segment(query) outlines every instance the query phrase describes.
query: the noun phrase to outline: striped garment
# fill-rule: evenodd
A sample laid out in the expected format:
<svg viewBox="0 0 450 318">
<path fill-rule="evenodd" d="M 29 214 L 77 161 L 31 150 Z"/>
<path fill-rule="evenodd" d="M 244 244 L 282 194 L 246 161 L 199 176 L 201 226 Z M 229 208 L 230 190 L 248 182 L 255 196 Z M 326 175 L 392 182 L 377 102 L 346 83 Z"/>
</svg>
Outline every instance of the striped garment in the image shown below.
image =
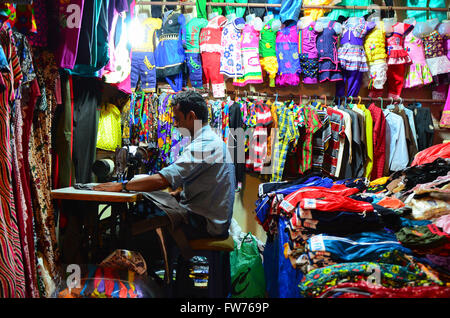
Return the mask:
<svg viewBox="0 0 450 318">
<path fill-rule="evenodd" d="M 284 165 L 286 160 L 286 156 L 288 152 L 290 145 L 295 146 L 300 136 L 300 133 L 297 125 L 295 125 L 297 114 L 293 109 L 293 105 L 291 104 L 288 106 L 284 105 L 279 107 L 277 110 L 278 126 L 278 133 L 277 135 L 278 139 L 274 146 L 273 153 L 273 160 L 272 175 L 271 182 L 277 181 L 281 181 L 283 176 Z"/>
<path fill-rule="evenodd" d="M 250 139 L 249 154 L 248 160 L 246 164 L 246 168 L 250 169 L 253 167 L 254 172 L 262 172 L 263 165 L 267 158 L 268 138 L 268 130 L 273 122 L 271 111 L 270 107 L 266 104 L 261 101 L 254 106 L 256 117 L 256 126 L 253 133 L 251 140 Z"/>
<path fill-rule="evenodd" d="M 344 122 L 344 118 L 342 114 L 329 107 L 327 111 L 329 117 L 331 129 L 332 134 L 328 144 L 328 147 L 325 152 L 324 156 L 323 171 L 328 174 L 332 176 L 336 176 L 339 171 L 336 171 L 338 152 L 339 154 L 340 141 L 340 137 L 344 137 L 345 132 L 344 131 L 345 126 Z"/>
<path fill-rule="evenodd" d="M 312 103 L 311 106 L 315 108 L 321 122 L 322 126 L 317 132 L 313 134 L 313 141 L 312 164 L 312 170 L 314 171 L 321 172 L 324 158 L 324 154 L 325 146 L 331 137 L 331 127 L 329 123 L 329 119 L 326 106 L 319 103 Z"/>
<path fill-rule="evenodd" d="M 308 171 L 312 168 L 313 146 L 313 136 L 318 130 L 322 128 L 322 123 L 315 109 L 311 106 L 307 106 L 303 108 L 304 117 L 306 122 L 304 133 L 301 137 L 302 145 L 302 152 L 301 159 L 299 167 L 299 173 L 302 174 Z"/>
<path fill-rule="evenodd" d="M 12 182 L 12 154 L 10 142 L 10 102 L 15 99 L 14 88 L 17 88 L 23 76 L 21 70 L 19 62 L 13 42 L 11 29 L 4 23 L 0 28 L 0 43 L 3 49 L 10 68 L 11 72 L 2 72 L 3 83 L 6 89 L 2 91 L 0 102 L 0 137 L 0 171 L 2 178 L 0 185 L 0 297 L 18 297 L 22 298 L 26 296 L 25 275 L 17 217 L 14 201 Z"/>
</svg>

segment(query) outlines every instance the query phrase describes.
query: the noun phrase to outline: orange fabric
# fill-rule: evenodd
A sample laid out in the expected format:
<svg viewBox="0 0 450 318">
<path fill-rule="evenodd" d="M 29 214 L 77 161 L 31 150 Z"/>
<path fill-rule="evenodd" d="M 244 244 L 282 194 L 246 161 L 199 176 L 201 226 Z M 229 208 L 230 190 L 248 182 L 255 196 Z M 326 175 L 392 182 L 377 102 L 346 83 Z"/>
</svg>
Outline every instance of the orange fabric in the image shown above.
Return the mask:
<svg viewBox="0 0 450 318">
<path fill-rule="evenodd" d="M 377 204 L 386 208 L 388 208 L 395 209 L 404 207 L 405 205 L 403 202 L 396 198 L 386 197 L 377 203 Z"/>
</svg>

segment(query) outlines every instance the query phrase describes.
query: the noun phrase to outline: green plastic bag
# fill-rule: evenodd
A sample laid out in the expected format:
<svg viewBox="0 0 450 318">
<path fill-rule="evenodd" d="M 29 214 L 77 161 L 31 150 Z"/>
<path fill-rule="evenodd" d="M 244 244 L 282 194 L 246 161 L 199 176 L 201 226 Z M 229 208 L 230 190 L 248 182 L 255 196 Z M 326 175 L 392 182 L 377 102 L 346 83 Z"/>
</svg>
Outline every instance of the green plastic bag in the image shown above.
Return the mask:
<svg viewBox="0 0 450 318">
<path fill-rule="evenodd" d="M 231 278 L 231 298 L 260 298 L 265 297 L 266 284 L 265 280 L 263 264 L 260 256 L 257 243 L 249 231 L 244 238 L 239 249 L 235 241 L 234 249 L 230 254 Z M 246 242 L 246 238 L 250 235 L 252 242 Z"/>
</svg>

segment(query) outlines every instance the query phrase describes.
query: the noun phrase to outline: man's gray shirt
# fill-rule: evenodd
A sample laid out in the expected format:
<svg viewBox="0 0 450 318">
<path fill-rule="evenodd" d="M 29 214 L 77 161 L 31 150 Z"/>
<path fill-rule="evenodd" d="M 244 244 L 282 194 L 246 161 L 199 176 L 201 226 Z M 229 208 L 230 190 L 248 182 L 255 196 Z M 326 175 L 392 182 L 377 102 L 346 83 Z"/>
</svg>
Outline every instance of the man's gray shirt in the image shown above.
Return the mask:
<svg viewBox="0 0 450 318">
<path fill-rule="evenodd" d="M 230 224 L 233 212 L 235 183 L 235 175 L 234 166 L 230 155 L 226 145 L 220 137 L 214 133 L 209 125 L 206 125 L 195 135 L 192 141 L 185 149 L 179 158 L 172 164 L 159 172 L 170 184 L 174 190 L 182 186 L 180 206 L 207 219 L 207 230 L 210 235 L 224 235 Z"/>
</svg>

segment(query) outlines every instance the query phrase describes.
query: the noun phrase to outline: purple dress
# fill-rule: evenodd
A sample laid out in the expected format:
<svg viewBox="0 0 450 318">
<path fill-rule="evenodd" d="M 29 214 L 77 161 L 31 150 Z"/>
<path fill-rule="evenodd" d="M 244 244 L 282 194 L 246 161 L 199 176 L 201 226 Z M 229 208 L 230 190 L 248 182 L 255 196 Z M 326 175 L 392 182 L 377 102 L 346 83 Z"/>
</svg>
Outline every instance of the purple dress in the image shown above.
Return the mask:
<svg viewBox="0 0 450 318">
<path fill-rule="evenodd" d="M 276 79 L 276 86 L 297 86 L 300 82 L 299 72 L 301 71 L 298 53 L 298 34 L 296 25 L 284 28 L 277 32 L 276 41 L 276 51 L 278 63 L 278 73 Z"/>
<path fill-rule="evenodd" d="M 302 74 L 303 74 L 303 83 L 308 84 L 314 84 L 318 83 L 317 77 L 319 68 L 318 61 L 318 56 L 319 58 L 316 42 L 317 37 L 319 34 L 315 29 L 315 22 L 313 22 L 305 28 L 300 29 L 300 34 L 299 39 L 301 42 L 298 47 L 299 49 L 299 56 Z"/>
<path fill-rule="evenodd" d="M 362 18 L 356 18 L 352 17 L 345 21 L 343 25 L 343 33 L 338 51 L 338 57 L 343 69 L 350 71 L 354 71 L 367 72 L 368 70 L 367 60 L 364 48 L 364 40 L 367 34 L 376 26 L 376 22 L 367 22 Z"/>
</svg>

